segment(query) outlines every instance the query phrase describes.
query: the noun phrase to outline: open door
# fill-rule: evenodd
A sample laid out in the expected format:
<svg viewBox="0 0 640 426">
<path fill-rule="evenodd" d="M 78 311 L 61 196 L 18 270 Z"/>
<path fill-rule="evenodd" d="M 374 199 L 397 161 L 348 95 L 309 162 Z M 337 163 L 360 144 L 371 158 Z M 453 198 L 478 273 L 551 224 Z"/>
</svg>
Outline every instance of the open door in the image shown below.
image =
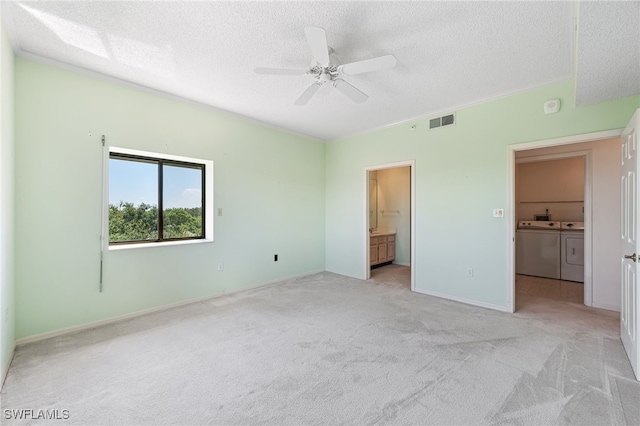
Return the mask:
<svg viewBox="0 0 640 426">
<path fill-rule="evenodd" d="M 638 203 L 640 199 L 638 195 L 638 141 L 638 131 L 640 127 L 640 109 L 638 109 L 621 136 L 621 159 L 622 163 L 621 178 L 621 210 L 622 214 L 621 227 L 621 250 L 622 280 L 621 291 L 622 295 L 621 306 L 621 339 L 637 380 L 640 380 L 640 352 L 638 334 L 640 319 L 638 312 L 640 304 L 640 294 L 638 290 L 638 264 L 640 254 L 638 248 Z"/>
</svg>

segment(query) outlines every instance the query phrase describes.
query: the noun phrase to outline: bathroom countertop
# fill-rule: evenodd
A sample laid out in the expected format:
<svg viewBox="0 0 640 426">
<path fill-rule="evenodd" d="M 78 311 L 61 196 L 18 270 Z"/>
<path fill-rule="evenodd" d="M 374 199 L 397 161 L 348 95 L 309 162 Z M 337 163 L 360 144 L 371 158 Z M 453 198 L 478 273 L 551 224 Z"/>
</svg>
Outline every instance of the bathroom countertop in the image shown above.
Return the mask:
<svg viewBox="0 0 640 426">
<path fill-rule="evenodd" d="M 395 235 L 397 231 L 393 230 L 394 231 L 388 230 L 384 230 L 386 231 L 376 231 L 372 233 L 368 234 L 372 237 L 383 236 L 391 235 Z"/>
</svg>

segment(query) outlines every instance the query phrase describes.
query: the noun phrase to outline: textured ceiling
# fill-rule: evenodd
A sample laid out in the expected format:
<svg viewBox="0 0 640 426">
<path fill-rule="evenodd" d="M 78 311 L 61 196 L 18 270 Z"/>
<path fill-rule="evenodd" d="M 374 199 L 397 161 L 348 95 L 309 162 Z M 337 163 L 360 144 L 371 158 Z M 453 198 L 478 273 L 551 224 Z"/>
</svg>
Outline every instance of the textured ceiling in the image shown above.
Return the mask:
<svg viewBox="0 0 640 426">
<path fill-rule="evenodd" d="M 640 1 L 628 2 L 585 2 L 580 4 L 578 16 L 577 70 L 576 77 L 576 104 L 580 106 L 596 103 L 640 93 Z M 588 31 L 580 31 L 583 26 Z"/>
<path fill-rule="evenodd" d="M 323 140 L 329 140 L 366 131 L 419 117 L 450 111 L 454 108 L 556 81 L 573 78 L 575 2 L 210 2 L 140 2 L 136 1 L 90 2 L 80 1 L 52 2 L 3 2 L 3 18 L 17 55 L 50 59 L 125 80 Z M 254 67 L 307 69 L 311 64 L 311 51 L 306 42 L 304 30 L 309 25 L 326 29 L 328 42 L 334 51 L 332 59 L 342 64 L 392 53 L 398 59 L 395 68 L 347 77 L 347 81 L 369 95 L 367 102 L 356 104 L 329 85 L 324 85 L 305 107 L 292 104 L 313 81 L 310 76 L 276 76 L 254 74 Z"/>
</svg>

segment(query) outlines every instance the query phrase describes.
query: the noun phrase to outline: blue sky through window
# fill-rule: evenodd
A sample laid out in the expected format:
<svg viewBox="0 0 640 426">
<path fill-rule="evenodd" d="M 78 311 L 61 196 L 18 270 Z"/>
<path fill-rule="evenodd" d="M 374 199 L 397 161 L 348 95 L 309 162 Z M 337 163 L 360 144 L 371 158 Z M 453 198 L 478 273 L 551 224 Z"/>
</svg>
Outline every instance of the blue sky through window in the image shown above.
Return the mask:
<svg viewBox="0 0 640 426">
<path fill-rule="evenodd" d="M 202 171 L 198 169 L 165 165 L 163 171 L 163 176 L 164 180 L 163 187 L 163 199 L 165 209 L 172 208 L 189 208 L 202 206 Z"/>
<path fill-rule="evenodd" d="M 157 164 L 117 159 L 109 159 L 109 204 L 119 205 L 120 201 L 133 203 L 136 207 L 142 203 L 158 206 L 158 179 Z M 164 178 L 164 189 L 163 193 L 165 209 L 180 207 L 186 208 L 201 207 L 201 170 L 195 169 L 165 165 L 163 170 Z"/>
</svg>

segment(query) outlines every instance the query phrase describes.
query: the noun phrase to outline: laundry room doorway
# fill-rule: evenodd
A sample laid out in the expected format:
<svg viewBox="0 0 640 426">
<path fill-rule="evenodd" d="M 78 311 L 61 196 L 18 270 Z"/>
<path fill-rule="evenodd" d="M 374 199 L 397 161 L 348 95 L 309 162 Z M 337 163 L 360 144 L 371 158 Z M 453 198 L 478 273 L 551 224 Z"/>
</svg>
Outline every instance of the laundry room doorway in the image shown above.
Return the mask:
<svg viewBox="0 0 640 426">
<path fill-rule="evenodd" d="M 591 280 L 585 281 L 584 237 L 585 221 L 585 210 L 591 212 L 590 197 L 584 196 L 592 192 L 585 189 L 591 183 L 590 162 L 590 150 L 559 153 L 549 153 L 550 149 L 543 148 L 516 152 L 515 163 L 515 198 L 516 202 L 515 259 L 516 311 L 528 296 L 584 304 L 591 296 Z"/>
<path fill-rule="evenodd" d="M 620 224 L 620 154 L 619 131 L 608 131 L 509 146 L 510 205 L 509 226 L 509 272 L 511 284 L 508 289 L 509 304 L 512 312 L 522 308 L 522 303 L 532 298 L 560 300 L 620 312 L 619 228 Z M 545 267 L 553 272 L 539 273 L 541 268 L 535 264 L 535 258 L 546 258 L 549 263 Z M 571 185 L 564 185 L 569 176 L 573 176 Z M 581 175 L 583 185 L 575 184 Z"/>
<path fill-rule="evenodd" d="M 366 225 L 364 246 L 365 252 L 364 277 L 376 281 L 394 283 L 415 290 L 415 160 L 383 164 L 366 167 L 364 171 L 364 221 Z"/>
</svg>

